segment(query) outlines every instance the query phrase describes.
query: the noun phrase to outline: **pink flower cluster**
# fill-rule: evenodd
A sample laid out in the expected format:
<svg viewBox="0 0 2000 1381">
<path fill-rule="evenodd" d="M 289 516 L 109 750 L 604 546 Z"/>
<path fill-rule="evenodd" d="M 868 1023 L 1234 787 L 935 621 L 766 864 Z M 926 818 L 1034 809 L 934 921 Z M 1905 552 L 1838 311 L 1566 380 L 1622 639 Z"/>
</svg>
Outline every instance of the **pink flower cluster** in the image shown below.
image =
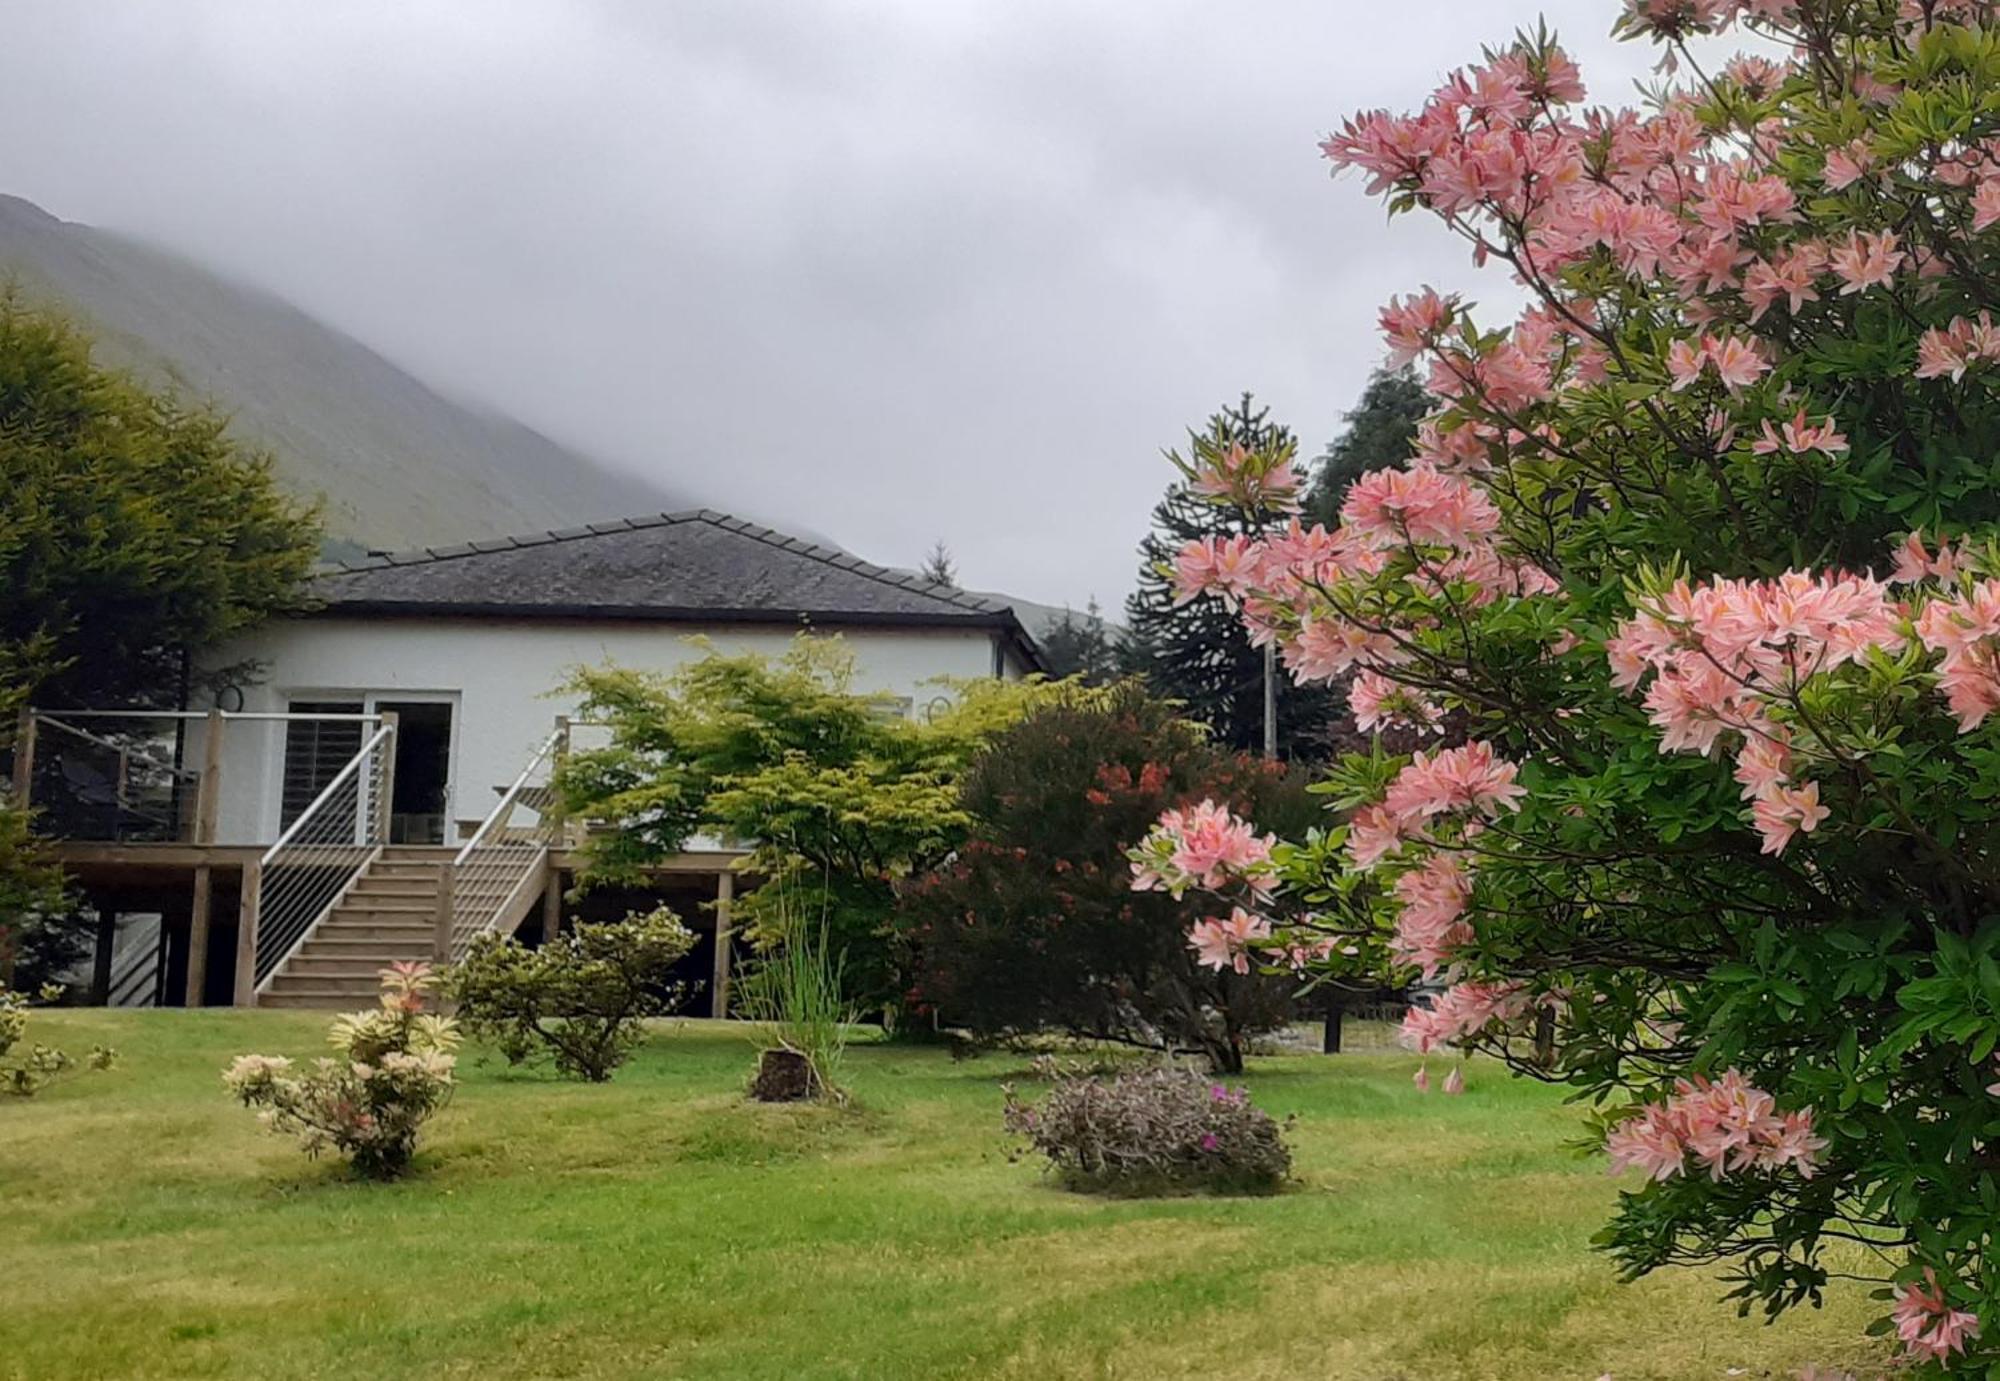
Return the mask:
<svg viewBox="0 0 2000 1381">
<path fill-rule="evenodd" d="M 1708 335 L 1698 343 L 1687 339 L 1676 340 L 1669 347 L 1666 358 L 1673 391 L 1680 391 L 1690 386 L 1708 369 L 1713 369 L 1715 376 L 1731 393 L 1747 387 L 1768 371 L 1770 367 L 1755 345 L 1735 336 L 1720 337 Z"/>
<path fill-rule="evenodd" d="M 1432 978 L 1472 936 L 1471 926 L 1463 919 L 1472 897 L 1471 868 L 1450 854 L 1439 853 L 1397 877 L 1391 889 L 1400 907 L 1390 949 L 1395 961 L 1417 967 L 1425 979 Z"/>
<path fill-rule="evenodd" d="M 1130 852 L 1134 891 L 1165 890 L 1178 899 L 1193 887 L 1216 892 L 1238 882 L 1260 895 L 1270 892 L 1276 875 L 1271 853 L 1275 836 L 1257 834 L 1252 825 L 1209 799 L 1187 810 L 1167 809 L 1143 841 Z"/>
<path fill-rule="evenodd" d="M 1227 502 L 1249 511 L 1295 512 L 1299 506 L 1300 480 L 1291 458 L 1247 449 L 1240 441 L 1234 441 L 1197 467 L 1190 483 L 1194 492 L 1208 499 Z"/>
<path fill-rule="evenodd" d="M 1486 493 L 1465 478 L 1444 473 L 1425 461 L 1412 462 L 1406 469 L 1383 468 L 1366 474 L 1350 487 L 1341 509 L 1343 528 L 1365 545 L 1378 551 L 1418 543 L 1465 549 L 1480 545 L 1497 529 L 1500 517 Z"/>
<path fill-rule="evenodd" d="M 1456 818 L 1471 828 L 1515 809 L 1526 792 L 1517 782 L 1517 765 L 1500 758 L 1486 741 L 1475 741 L 1459 747 L 1416 753 L 1389 787 L 1382 802 L 1358 810 L 1349 825 L 1348 849 L 1355 867 L 1366 870 L 1410 842 L 1436 843 L 1435 835 L 1427 833 L 1434 822 L 1445 817 Z"/>
<path fill-rule="evenodd" d="M 1407 1047 L 1426 1055 L 1441 1046 L 1458 1044 L 1496 1025 L 1517 1022 L 1528 1012 L 1529 1002 L 1524 986 L 1515 983 L 1463 982 L 1444 990 L 1428 1008 L 1412 1005 L 1401 1026 L 1400 1038 Z"/>
<path fill-rule="evenodd" d="M 1945 693 L 1950 710 L 1958 717 L 1961 732 L 1970 732 L 2000 705 L 2000 581 L 1979 580 L 1957 595 L 1932 598 L 1914 622 L 1918 637 L 1929 650 L 1943 654 L 1939 667 L 1939 688 Z M 1947 549 L 1932 561 L 1952 561 Z"/>
<path fill-rule="evenodd" d="M 1195 951 L 1199 964 L 1219 970 L 1233 968 L 1237 974 L 1248 974 L 1250 966 L 1249 952 L 1252 947 L 1270 939 L 1272 931 L 1269 921 L 1236 906 L 1227 919 L 1207 918 L 1195 923 L 1188 934 L 1188 945 Z"/>
<path fill-rule="evenodd" d="M 1950 377 L 1956 383 L 1974 365 L 2000 362 L 2000 327 L 1995 327 L 1989 312 L 1982 312 L 1976 321 L 1962 317 L 1954 318 L 1947 327 L 1926 329 L 1919 338 L 1917 364 L 1914 374 L 1918 378 Z"/>
<path fill-rule="evenodd" d="M 1606 643 L 1615 685 L 1631 691 L 1651 677 L 1644 696 L 1650 719 L 1662 732 L 1659 751 L 1710 754 L 1726 739 L 1735 748 L 1736 776 L 1768 853 L 1781 852 L 1798 832 L 1812 832 L 1830 813 L 1819 801 L 1818 783 L 1794 783 L 1794 734 L 1769 714 L 1774 706 L 1790 703 L 1806 679 L 1835 670 L 1874 649 L 1893 652 L 1905 645 L 1902 616 L 1882 583 L 1865 576 L 1789 572 L 1773 581 L 1718 580 L 1695 588 L 1679 582 L 1629 621 Z"/>
<path fill-rule="evenodd" d="M 1663 1103 L 1647 1104 L 1641 1113 L 1620 1123 L 1606 1139 L 1613 1172 L 1634 1166 L 1654 1180 L 1665 1180 L 1686 1171 L 1690 1156 L 1715 1179 L 1747 1170 L 1775 1171 L 1791 1166 L 1810 1179 L 1828 1142 L 1814 1133 L 1812 1109 L 1779 1114 L 1771 1095 L 1750 1085 L 1734 1068 L 1713 1081 L 1700 1077 L 1677 1081 L 1675 1094 Z"/>
<path fill-rule="evenodd" d="M 1956 1352 L 1964 1352 L 1967 1342 L 1978 1338 L 1981 1330 L 1978 1316 L 1971 1311 L 1952 1309 L 1937 1283 L 1935 1272 L 1926 1267 L 1924 1283 L 1906 1283 L 1897 1294 L 1892 1316 L 1897 1334 L 1908 1354 L 1942 1361 Z"/>
<path fill-rule="evenodd" d="M 1443 713 L 1440 707 L 1417 691 L 1394 682 L 1372 670 L 1363 669 L 1357 672 L 1350 684 L 1348 702 L 1358 728 L 1364 732 L 1372 732 L 1381 728 L 1404 727 L 1427 733 L 1441 732 Z"/>
</svg>

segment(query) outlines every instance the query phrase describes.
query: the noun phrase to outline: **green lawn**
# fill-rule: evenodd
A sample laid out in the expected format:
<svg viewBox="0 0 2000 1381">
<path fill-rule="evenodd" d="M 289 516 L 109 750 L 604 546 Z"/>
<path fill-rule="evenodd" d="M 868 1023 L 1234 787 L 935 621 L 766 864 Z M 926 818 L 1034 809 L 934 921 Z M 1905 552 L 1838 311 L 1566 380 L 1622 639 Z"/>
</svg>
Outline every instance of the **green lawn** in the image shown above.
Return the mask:
<svg viewBox="0 0 2000 1381">
<path fill-rule="evenodd" d="M 955 1065 L 942 1051 L 860 1046 L 850 1053 L 857 1112 L 750 1107 L 739 1095 L 753 1057 L 740 1031 L 704 1023 L 666 1024 L 611 1086 L 577 1086 L 469 1057 L 455 1104 L 433 1127 L 416 1178 L 389 1187 L 356 1183 L 263 1131 L 224 1095 L 217 1073 L 235 1052 L 318 1054 L 325 1021 L 318 1013 L 37 1013 L 30 1039 L 121 1047 L 124 1063 L 26 1101 L 0 1100 L 1 1376 L 290 1378 L 981 1377 L 1673 1378 L 1787 1375 L 1806 1362 L 1860 1364 L 1870 1302 L 1853 1292 L 1770 1327 L 1734 1318 L 1713 1280 L 1686 1273 L 1623 1287 L 1586 1244 L 1613 1193 L 1601 1165 L 1563 1152 L 1575 1118 L 1554 1093 L 1477 1067 L 1464 1098 L 1415 1095 L 1409 1058 L 1392 1052 L 1257 1060 L 1246 1082 L 1265 1108 L 1296 1114 L 1297 1186 L 1277 1198 L 1107 1202 L 1068 1194 L 1008 1157 L 998 1126 L 999 1086 L 1022 1062 L 1002 1055 Z"/>
</svg>

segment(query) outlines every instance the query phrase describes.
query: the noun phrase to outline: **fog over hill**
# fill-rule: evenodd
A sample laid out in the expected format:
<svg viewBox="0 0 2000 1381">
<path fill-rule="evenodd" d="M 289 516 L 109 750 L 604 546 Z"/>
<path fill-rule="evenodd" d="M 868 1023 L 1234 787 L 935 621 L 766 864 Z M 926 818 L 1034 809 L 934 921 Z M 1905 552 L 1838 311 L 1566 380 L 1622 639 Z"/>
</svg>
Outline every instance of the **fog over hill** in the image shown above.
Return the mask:
<svg viewBox="0 0 2000 1381">
<path fill-rule="evenodd" d="M 97 338 L 99 359 L 192 398 L 212 400 L 232 416 L 235 434 L 276 454 L 281 477 L 295 492 L 324 496 L 329 534 L 348 547 L 406 548 L 496 536 L 717 502 L 720 496 L 662 487 L 609 469 L 494 411 L 446 397 L 371 349 L 271 294 L 236 283 L 184 258 L 115 233 L 58 219 L 26 200 L 0 194 L 0 277 L 16 280 L 27 297 L 65 309 Z"/>
</svg>

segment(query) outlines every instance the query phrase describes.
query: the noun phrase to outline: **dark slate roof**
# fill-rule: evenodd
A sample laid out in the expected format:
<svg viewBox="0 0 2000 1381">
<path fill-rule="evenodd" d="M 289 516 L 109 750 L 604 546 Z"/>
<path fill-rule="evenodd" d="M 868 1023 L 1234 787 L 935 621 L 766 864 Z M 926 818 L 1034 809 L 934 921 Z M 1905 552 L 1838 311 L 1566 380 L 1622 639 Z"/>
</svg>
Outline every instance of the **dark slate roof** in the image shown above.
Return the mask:
<svg viewBox="0 0 2000 1381">
<path fill-rule="evenodd" d="M 1008 606 L 714 511 L 703 509 L 593 524 L 586 527 L 386 555 L 326 567 L 312 587 L 328 613 L 476 617 L 612 618 L 673 622 L 784 622 L 829 626 L 956 626 L 992 629 L 1012 639 L 1030 667 L 1040 666 L 1040 655 Z"/>
</svg>

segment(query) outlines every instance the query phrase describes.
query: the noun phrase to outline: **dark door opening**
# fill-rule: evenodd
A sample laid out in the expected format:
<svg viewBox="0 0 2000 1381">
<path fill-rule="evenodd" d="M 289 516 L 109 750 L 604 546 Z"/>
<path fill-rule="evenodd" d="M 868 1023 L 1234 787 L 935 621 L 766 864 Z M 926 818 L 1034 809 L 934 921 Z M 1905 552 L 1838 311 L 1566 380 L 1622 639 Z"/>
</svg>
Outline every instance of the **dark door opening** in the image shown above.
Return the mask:
<svg viewBox="0 0 2000 1381">
<path fill-rule="evenodd" d="M 390 807 L 390 843 L 437 844 L 446 843 L 452 706 L 444 702 L 400 702 L 378 701 L 376 710 L 397 715 L 394 779 Z"/>
</svg>

